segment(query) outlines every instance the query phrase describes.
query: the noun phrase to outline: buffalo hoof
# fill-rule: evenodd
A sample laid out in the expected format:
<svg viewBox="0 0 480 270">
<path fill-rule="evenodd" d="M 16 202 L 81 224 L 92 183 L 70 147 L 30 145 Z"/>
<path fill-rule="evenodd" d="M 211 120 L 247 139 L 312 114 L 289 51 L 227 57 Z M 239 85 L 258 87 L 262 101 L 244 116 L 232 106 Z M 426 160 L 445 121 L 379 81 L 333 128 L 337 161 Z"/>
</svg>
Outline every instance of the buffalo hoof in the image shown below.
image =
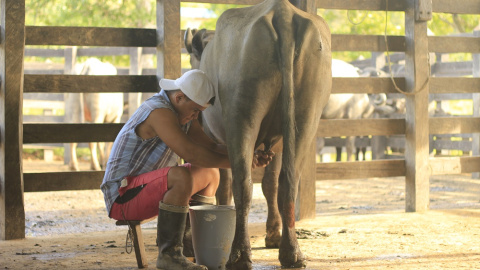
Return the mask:
<svg viewBox="0 0 480 270">
<path fill-rule="evenodd" d="M 248 270 L 252 269 L 251 253 L 247 252 L 240 251 L 238 250 L 234 251 L 232 250 L 228 261 L 226 265 L 226 269 L 231 270 Z"/>
<path fill-rule="evenodd" d="M 292 250 L 287 250 L 280 248 L 279 256 L 279 260 L 282 266 L 282 268 L 305 268 L 306 266 L 306 259 L 300 250 L 297 245 L 297 247 Z"/>
<path fill-rule="evenodd" d="M 96 171 L 101 171 L 102 170 L 100 166 L 98 165 L 91 165 L 91 168 L 89 169 Z"/>
<path fill-rule="evenodd" d="M 274 233 L 267 233 L 266 237 L 265 238 L 265 244 L 266 248 L 279 248 L 281 240 L 281 234 L 278 232 Z"/>
<path fill-rule="evenodd" d="M 79 171 L 78 165 L 76 164 L 70 163 L 69 165 L 69 169 L 72 171 Z"/>
</svg>

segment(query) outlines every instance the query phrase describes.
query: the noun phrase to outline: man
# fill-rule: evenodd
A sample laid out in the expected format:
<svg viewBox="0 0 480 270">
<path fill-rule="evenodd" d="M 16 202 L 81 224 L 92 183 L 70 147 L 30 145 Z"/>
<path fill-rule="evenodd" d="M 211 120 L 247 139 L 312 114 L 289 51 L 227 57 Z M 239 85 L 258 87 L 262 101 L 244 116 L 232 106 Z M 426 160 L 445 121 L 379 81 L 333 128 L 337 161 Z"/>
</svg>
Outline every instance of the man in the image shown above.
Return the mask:
<svg viewBox="0 0 480 270">
<path fill-rule="evenodd" d="M 115 140 L 107 165 L 101 189 L 103 193 L 109 217 L 119 220 L 144 220 L 158 215 L 157 238 L 159 249 L 156 268 L 165 269 L 206 269 L 187 260 L 183 253 L 183 239 L 186 220 L 190 202 L 201 203 L 213 203 L 215 193 L 219 183 L 219 175 L 218 168 L 231 168 L 225 146 L 217 144 L 204 133 L 197 119 L 200 113 L 215 101 L 215 94 L 213 86 L 202 70 L 190 70 L 176 80 L 161 79 L 160 83 L 161 91 L 143 103 L 126 123 Z M 256 152 L 252 167 L 265 166 L 271 161 L 273 153 Z M 178 166 L 179 156 L 188 163 Z"/>
</svg>

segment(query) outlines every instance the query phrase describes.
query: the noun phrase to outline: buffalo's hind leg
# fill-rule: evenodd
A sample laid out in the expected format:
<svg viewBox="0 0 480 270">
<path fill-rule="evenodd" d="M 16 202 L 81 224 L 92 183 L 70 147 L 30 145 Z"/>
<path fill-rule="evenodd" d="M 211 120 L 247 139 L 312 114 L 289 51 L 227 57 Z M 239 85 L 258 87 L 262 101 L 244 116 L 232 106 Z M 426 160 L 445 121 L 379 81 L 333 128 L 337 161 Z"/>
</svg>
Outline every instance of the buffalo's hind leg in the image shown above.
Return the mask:
<svg viewBox="0 0 480 270">
<path fill-rule="evenodd" d="M 299 131 L 296 137 L 294 167 L 294 175 L 285 168 L 285 162 L 283 162 L 279 180 L 279 194 L 278 203 L 280 212 L 282 216 L 282 239 L 279 250 L 279 259 L 283 268 L 302 268 L 306 267 L 306 259 L 300 249 L 297 239 L 295 227 L 295 204 L 298 191 L 298 185 L 302 178 L 302 172 L 307 155 L 308 149 L 312 149 L 313 135 L 316 125 L 308 125 L 297 121 L 297 127 Z M 287 154 L 284 147 L 283 155 Z M 308 181 L 313 179 L 304 179 Z"/>
<path fill-rule="evenodd" d="M 295 228 L 295 198 L 297 191 L 298 181 L 294 181 L 294 183 L 286 183 L 285 177 L 282 177 L 282 172 L 279 179 L 279 198 L 278 202 L 280 211 L 282 215 L 282 223 L 283 227 L 282 232 L 282 238 L 279 250 L 279 260 L 283 268 L 302 268 L 306 267 L 306 259 L 301 251 L 297 240 Z"/>
</svg>

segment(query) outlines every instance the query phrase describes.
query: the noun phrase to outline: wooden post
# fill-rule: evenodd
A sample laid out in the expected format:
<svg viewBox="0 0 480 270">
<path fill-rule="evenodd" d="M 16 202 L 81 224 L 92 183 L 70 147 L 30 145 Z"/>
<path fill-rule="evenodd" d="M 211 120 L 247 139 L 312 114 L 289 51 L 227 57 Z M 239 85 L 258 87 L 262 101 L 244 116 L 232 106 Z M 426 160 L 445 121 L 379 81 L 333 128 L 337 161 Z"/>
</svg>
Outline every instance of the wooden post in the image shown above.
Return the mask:
<svg viewBox="0 0 480 270">
<path fill-rule="evenodd" d="M 405 13 L 406 57 L 406 91 L 411 93 L 416 92 L 416 94 L 406 96 L 406 150 L 405 154 L 406 176 L 406 212 L 419 212 L 429 210 L 429 179 L 430 175 L 429 166 L 429 119 L 428 112 L 429 90 L 429 85 L 427 81 L 429 76 L 429 58 L 427 28 L 427 21 L 423 20 L 417 21 L 416 19 L 417 0 L 407 0 L 407 5 Z"/>
<path fill-rule="evenodd" d="M 308 154 L 306 158 L 301 178 L 299 183 L 295 209 L 295 216 L 296 220 L 304 219 L 309 218 L 315 218 L 316 212 L 316 194 L 315 190 L 316 180 L 316 138 L 314 138 Z M 299 0 L 299 7 L 303 10 L 310 13 L 317 14 L 316 0 Z"/>
<path fill-rule="evenodd" d="M 298 8 L 303 10 L 309 13 L 316 14 L 317 14 L 317 4 L 315 0 L 298 0 Z"/>
<path fill-rule="evenodd" d="M 23 142 L 23 117 L 22 113 L 23 101 L 23 70 L 25 39 L 25 0 L 16 1 L 6 0 L 1 0 L 0 15 L 1 19 L 0 66 L 1 86 L 0 91 L 0 236 L 0 240 L 20 239 L 25 237 L 25 211 L 24 211 L 22 154 Z"/>
<path fill-rule="evenodd" d="M 472 155 L 475 156 L 479 156 L 480 154 L 480 135 L 479 133 L 475 133 L 471 135 L 473 135 L 472 146 Z M 473 117 L 479 117 L 480 115 L 480 94 L 478 93 L 473 93 Z M 480 54 L 473 54 L 473 69 L 472 71 L 473 77 L 480 77 Z M 480 173 L 476 172 L 472 174 L 472 178 L 476 179 L 480 179 Z M 473 33 L 475 37 L 480 37 L 480 31 L 478 30 L 477 30 Z"/>
<path fill-rule="evenodd" d="M 181 74 L 181 46 L 180 11 L 180 0 L 157 0 L 157 73 L 157 77 L 162 78 L 177 79 Z"/>
<path fill-rule="evenodd" d="M 129 74 L 132 75 L 141 75 L 142 73 L 142 49 L 143 48 L 140 47 L 136 48 L 130 48 L 130 67 Z M 136 110 L 140 105 L 142 96 L 142 93 L 134 92 L 136 93 L 128 93 L 128 117 L 130 118 Z"/>
</svg>

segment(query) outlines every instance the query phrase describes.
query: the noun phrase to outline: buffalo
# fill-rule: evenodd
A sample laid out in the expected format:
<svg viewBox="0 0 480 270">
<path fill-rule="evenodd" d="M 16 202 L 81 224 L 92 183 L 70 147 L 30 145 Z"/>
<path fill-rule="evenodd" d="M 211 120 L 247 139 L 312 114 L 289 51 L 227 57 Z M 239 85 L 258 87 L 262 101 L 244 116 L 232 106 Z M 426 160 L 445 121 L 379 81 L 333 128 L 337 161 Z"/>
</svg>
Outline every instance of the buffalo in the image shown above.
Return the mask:
<svg viewBox="0 0 480 270">
<path fill-rule="evenodd" d="M 267 152 L 278 144 L 283 148 L 278 187 L 278 208 L 282 217 L 282 236 L 279 248 L 279 259 L 283 267 L 303 267 L 307 264 L 297 242 L 295 228 L 295 200 L 306 154 L 312 145 L 321 115 L 331 91 L 331 35 L 327 24 L 321 17 L 304 12 L 285 0 L 268 0 L 251 7 L 228 10 L 221 15 L 217 23 L 216 34 L 201 53 L 200 69 L 208 75 L 215 88 L 217 99 L 213 105 L 203 112 L 202 119 L 205 131 L 219 142 L 227 145 L 232 166 L 233 194 L 236 210 L 236 224 L 235 233 L 227 268 L 232 269 L 252 269 L 251 250 L 247 229 L 249 208 L 251 203 L 252 175 L 251 164 L 254 151 L 260 148 Z"/>
</svg>

